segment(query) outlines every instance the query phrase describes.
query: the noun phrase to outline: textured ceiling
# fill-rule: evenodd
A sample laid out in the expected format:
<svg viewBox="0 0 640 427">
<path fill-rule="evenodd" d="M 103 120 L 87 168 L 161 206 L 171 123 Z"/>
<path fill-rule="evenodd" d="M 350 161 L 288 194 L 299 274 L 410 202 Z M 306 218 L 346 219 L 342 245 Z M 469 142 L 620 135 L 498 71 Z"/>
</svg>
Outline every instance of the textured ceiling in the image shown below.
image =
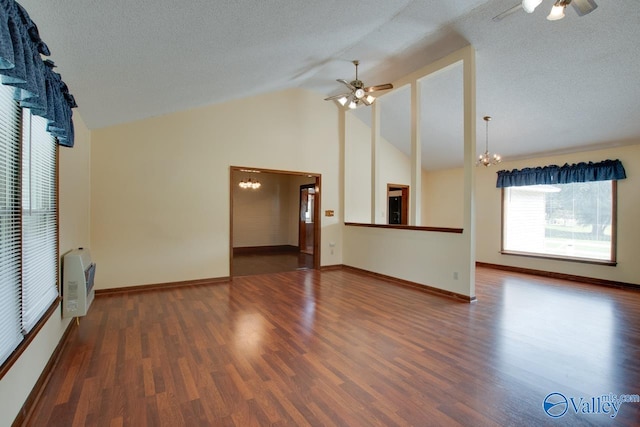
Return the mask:
<svg viewBox="0 0 640 427">
<path fill-rule="evenodd" d="M 640 24 L 640 0 L 597 0 L 599 7 L 590 14 L 579 18 L 572 8 L 567 8 L 565 20 L 550 22 L 544 19 L 554 1 L 546 0 L 532 15 L 519 11 L 496 23 L 491 18 L 517 4 L 519 0 L 395 0 L 301 2 L 296 0 L 246 0 L 234 2 L 203 0 L 111 0 L 75 0 L 57 1 L 22 0 L 52 52 L 52 57 L 79 104 L 79 111 L 87 125 L 93 129 L 292 87 L 303 87 L 327 97 L 341 90 L 335 78 L 353 78 L 352 59 L 361 60 L 360 77 L 367 85 L 393 81 L 466 44 L 473 44 L 477 52 L 478 151 L 483 151 L 485 138 L 483 115 L 494 116 L 490 126 L 490 149 L 511 158 L 640 141 Z M 432 147 L 448 148 L 433 150 L 424 165 L 431 169 L 455 166 L 460 160 L 459 133 L 450 123 L 461 107 L 450 99 L 457 87 L 432 81 L 428 98 L 435 106 L 427 130 Z M 401 129 L 395 129 L 390 118 L 384 135 L 399 146 L 407 143 Z"/>
</svg>

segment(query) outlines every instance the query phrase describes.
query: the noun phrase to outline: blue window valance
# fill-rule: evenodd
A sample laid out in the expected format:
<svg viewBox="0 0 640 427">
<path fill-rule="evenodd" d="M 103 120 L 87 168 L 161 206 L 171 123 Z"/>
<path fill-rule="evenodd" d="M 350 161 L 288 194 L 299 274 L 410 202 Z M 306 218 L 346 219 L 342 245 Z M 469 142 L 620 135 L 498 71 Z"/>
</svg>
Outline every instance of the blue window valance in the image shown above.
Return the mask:
<svg viewBox="0 0 640 427">
<path fill-rule="evenodd" d="M 583 162 L 575 164 L 566 164 L 562 166 L 552 165 L 543 167 L 516 169 L 511 171 L 503 170 L 497 172 L 498 175 L 496 187 L 500 188 L 516 186 L 523 186 L 549 184 L 566 184 L 570 183 L 612 180 L 618 180 L 626 178 L 625 170 L 620 160 L 605 160 L 597 163 L 589 162 L 587 163 Z"/>
<path fill-rule="evenodd" d="M 49 60 L 43 60 L 41 55 L 49 56 L 50 52 L 46 44 L 41 40 L 36 24 L 32 21 L 24 8 L 13 0 L 0 0 L 0 71 L 1 83 L 15 87 L 14 98 L 18 101 L 21 107 L 28 108 L 36 115 L 44 117 L 48 120 L 48 131 L 57 138 L 59 144 L 65 146 L 72 147 L 74 142 L 74 130 L 72 120 L 72 108 L 77 107 L 74 99 L 59 74 L 53 71 L 54 63 Z"/>
</svg>

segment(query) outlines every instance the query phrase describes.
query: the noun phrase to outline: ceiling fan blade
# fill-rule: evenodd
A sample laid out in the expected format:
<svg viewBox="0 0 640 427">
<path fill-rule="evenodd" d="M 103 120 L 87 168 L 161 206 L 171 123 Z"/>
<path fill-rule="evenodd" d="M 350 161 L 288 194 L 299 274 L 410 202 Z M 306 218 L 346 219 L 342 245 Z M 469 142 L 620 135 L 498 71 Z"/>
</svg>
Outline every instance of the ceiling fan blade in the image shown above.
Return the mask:
<svg viewBox="0 0 640 427">
<path fill-rule="evenodd" d="M 498 22 L 523 8 L 521 2 L 514 6 L 493 17 L 492 19 L 494 22 Z"/>
<path fill-rule="evenodd" d="M 388 83 L 386 84 L 372 86 L 365 88 L 364 89 L 365 92 L 371 92 L 385 90 L 392 89 L 393 87 L 394 86 L 390 83 Z"/>
<path fill-rule="evenodd" d="M 335 95 L 325 98 L 324 100 L 334 100 L 339 99 L 343 97 L 347 97 L 351 94 L 349 93 L 345 93 L 341 94 Z"/>
<path fill-rule="evenodd" d="M 583 16 L 593 11 L 598 7 L 594 0 L 572 0 L 571 3 L 575 10 L 579 16 Z"/>
<path fill-rule="evenodd" d="M 350 89 L 354 91 L 356 89 L 352 84 L 347 81 L 343 79 L 337 79 L 338 82 L 342 83 Z"/>
</svg>

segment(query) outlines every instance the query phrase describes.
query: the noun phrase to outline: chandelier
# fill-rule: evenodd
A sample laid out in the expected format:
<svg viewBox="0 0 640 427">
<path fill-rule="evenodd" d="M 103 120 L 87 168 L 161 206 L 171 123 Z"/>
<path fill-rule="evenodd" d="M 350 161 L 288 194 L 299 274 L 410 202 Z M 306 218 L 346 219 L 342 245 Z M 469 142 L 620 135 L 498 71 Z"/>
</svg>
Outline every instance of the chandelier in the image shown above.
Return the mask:
<svg viewBox="0 0 640 427">
<path fill-rule="evenodd" d="M 500 155 L 495 153 L 492 155 L 490 155 L 488 147 L 488 130 L 489 122 L 492 118 L 488 116 L 483 117 L 486 123 L 486 139 L 485 152 L 479 156 L 477 163 L 476 161 L 476 166 L 482 165 L 486 167 L 500 163 L 502 159 Z"/>
<path fill-rule="evenodd" d="M 250 178 L 248 179 L 244 179 L 239 183 L 239 187 L 245 189 L 257 189 L 261 187 L 261 183 L 257 180 L 254 180 Z"/>
</svg>

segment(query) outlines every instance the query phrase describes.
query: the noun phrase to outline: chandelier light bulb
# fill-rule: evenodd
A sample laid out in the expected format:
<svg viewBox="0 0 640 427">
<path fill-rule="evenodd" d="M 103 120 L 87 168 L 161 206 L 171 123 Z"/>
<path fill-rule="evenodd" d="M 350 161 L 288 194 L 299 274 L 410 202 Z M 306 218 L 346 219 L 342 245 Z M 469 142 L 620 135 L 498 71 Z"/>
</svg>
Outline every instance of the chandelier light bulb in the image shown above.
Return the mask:
<svg viewBox="0 0 640 427">
<path fill-rule="evenodd" d="M 244 180 L 240 181 L 239 186 L 240 188 L 245 189 L 253 189 L 253 190 L 257 189 L 261 187 L 261 183 L 259 181 L 249 178 L 248 180 Z"/>
</svg>

